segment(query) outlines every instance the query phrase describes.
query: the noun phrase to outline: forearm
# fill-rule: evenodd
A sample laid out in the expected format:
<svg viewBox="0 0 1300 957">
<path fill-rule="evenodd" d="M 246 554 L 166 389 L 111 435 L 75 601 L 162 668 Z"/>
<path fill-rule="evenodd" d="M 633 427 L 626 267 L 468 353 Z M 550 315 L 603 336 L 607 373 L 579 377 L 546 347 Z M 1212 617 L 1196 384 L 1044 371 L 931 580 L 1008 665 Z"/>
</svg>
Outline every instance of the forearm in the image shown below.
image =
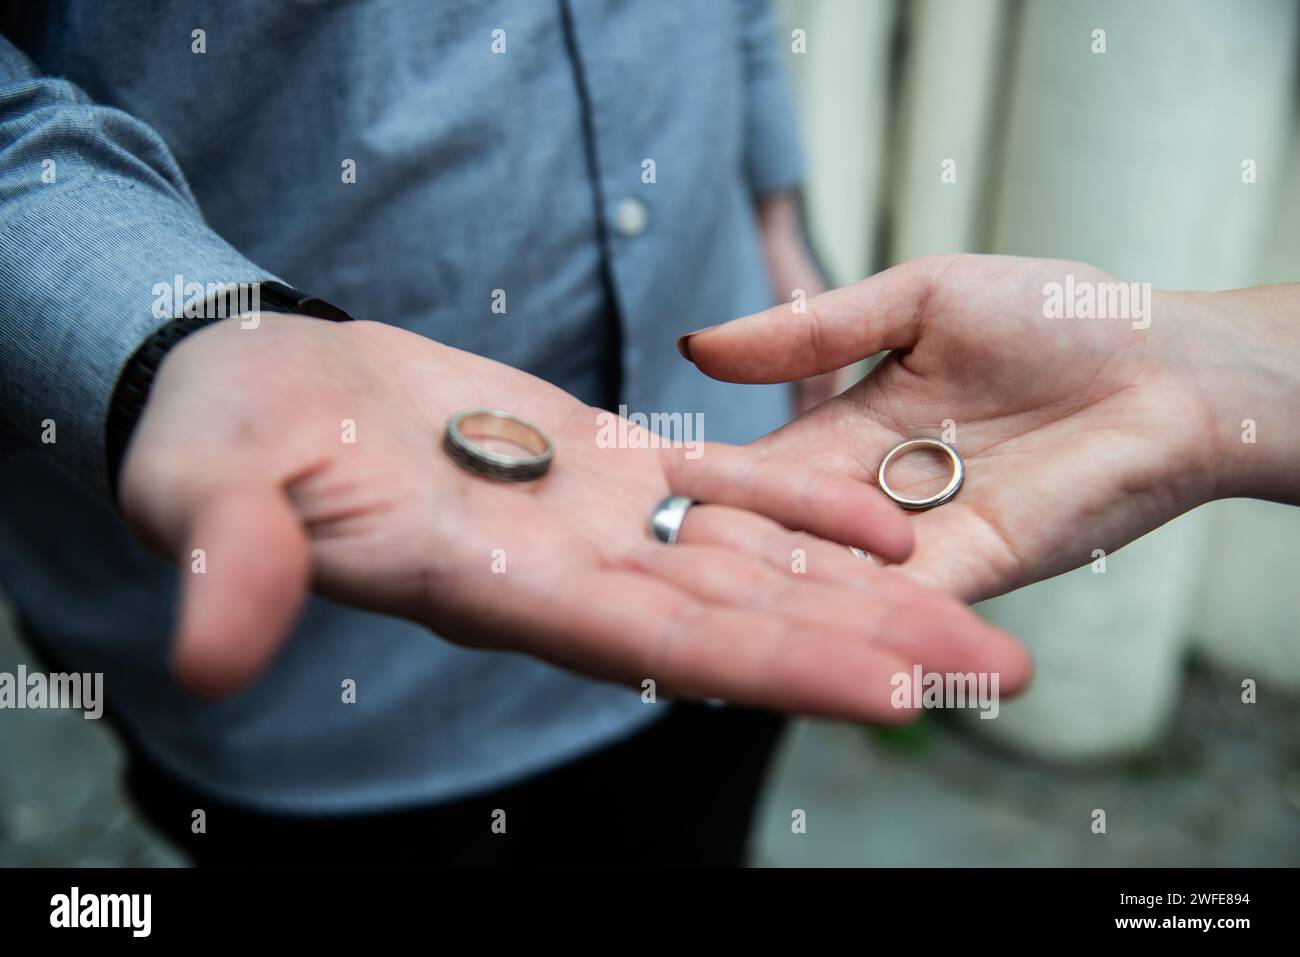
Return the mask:
<svg viewBox="0 0 1300 957">
<path fill-rule="evenodd" d="M 87 94 L 63 79 L 41 76 L 35 65 L 0 35 L 0 401 L 0 423 L 29 446 L 40 448 L 98 491 L 106 490 L 103 436 L 109 401 L 122 366 L 145 339 L 174 315 L 173 289 L 254 282 L 273 278 L 236 251 L 204 223 L 180 169 L 158 132 L 122 111 L 91 101 Z"/>
<path fill-rule="evenodd" d="M 1215 481 L 1216 497 L 1255 497 L 1300 505 L 1300 283 L 1209 293 L 1161 293 L 1173 321 L 1168 329 L 1166 360 L 1179 363 L 1210 411 L 1212 439 L 1205 447 Z"/>
<path fill-rule="evenodd" d="M 825 280 L 811 253 L 805 232 L 797 192 L 792 190 L 780 192 L 758 199 L 755 204 L 755 213 L 769 277 L 773 288 L 775 302 L 790 302 L 800 291 L 805 298 L 819 294 L 827 288 Z"/>
</svg>

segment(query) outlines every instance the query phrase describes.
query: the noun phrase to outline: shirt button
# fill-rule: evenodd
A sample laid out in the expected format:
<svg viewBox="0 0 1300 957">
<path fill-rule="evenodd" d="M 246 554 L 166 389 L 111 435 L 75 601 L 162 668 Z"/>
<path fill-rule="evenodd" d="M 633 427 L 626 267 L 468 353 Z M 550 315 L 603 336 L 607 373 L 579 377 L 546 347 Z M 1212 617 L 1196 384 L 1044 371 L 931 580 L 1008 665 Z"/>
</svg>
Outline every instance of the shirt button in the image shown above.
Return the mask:
<svg viewBox="0 0 1300 957">
<path fill-rule="evenodd" d="M 648 210 L 642 201 L 634 197 L 625 197 L 619 201 L 615 211 L 614 224 L 618 233 L 627 238 L 634 238 L 642 234 L 646 227 L 648 219 Z"/>
</svg>

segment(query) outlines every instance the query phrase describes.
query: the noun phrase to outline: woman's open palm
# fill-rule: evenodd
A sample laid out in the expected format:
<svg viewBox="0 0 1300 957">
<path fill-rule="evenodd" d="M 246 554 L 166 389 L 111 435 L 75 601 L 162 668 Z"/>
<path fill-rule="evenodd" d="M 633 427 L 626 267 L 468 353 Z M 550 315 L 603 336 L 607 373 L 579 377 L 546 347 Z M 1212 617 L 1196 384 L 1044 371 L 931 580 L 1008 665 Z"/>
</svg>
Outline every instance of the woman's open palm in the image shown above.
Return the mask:
<svg viewBox="0 0 1300 957">
<path fill-rule="evenodd" d="M 1203 464 L 1213 454 L 1210 410 L 1194 380 L 1165 371 L 1174 367 L 1159 354 L 1171 346 L 1153 332 L 1150 303 L 1121 301 L 1118 280 L 1081 263 L 1006 257 L 958 256 L 913 261 L 808 301 L 805 313 L 783 306 L 690 336 L 689 356 L 706 374 L 734 382 L 769 382 L 804 377 L 894 349 L 863 381 L 760 441 L 761 447 L 871 483 L 884 453 L 907 437 L 949 438 L 966 462 L 965 484 L 955 500 L 913 517 L 918 547 L 903 569 L 918 580 L 974 601 L 1084 564 L 1100 549 L 1109 551 L 1212 496 L 1214 484 Z M 904 496 L 924 496 L 943 484 L 949 464 L 916 452 L 894 462 L 889 483 Z M 1053 295 L 1090 289 L 1110 318 L 1057 318 Z"/>
</svg>

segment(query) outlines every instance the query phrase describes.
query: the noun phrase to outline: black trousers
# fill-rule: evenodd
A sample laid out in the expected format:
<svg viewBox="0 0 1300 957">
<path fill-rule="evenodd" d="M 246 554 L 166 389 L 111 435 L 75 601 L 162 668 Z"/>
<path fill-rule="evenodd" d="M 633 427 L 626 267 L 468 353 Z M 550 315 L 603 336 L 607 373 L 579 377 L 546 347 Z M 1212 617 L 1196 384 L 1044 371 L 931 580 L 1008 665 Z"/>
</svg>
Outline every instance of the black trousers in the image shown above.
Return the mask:
<svg viewBox="0 0 1300 957">
<path fill-rule="evenodd" d="M 128 790 L 147 818 L 201 866 L 741 866 L 756 800 L 784 719 L 768 712 L 676 702 L 667 718 L 628 739 L 568 765 L 502 789 L 435 806 L 375 815 L 314 817 L 265 814 L 224 804 L 183 786 L 134 753 L 128 768 Z M 194 834 L 191 827 L 195 808 L 206 812 L 206 833 Z"/>
</svg>

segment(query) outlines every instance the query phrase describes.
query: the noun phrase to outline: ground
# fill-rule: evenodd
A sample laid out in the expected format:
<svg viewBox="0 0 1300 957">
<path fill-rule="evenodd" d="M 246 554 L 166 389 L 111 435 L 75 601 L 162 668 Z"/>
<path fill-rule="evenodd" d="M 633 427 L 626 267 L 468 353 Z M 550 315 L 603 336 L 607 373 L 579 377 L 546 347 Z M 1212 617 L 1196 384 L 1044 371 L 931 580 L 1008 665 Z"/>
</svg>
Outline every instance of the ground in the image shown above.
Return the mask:
<svg viewBox="0 0 1300 957">
<path fill-rule="evenodd" d="M 1260 689 L 1258 704 L 1244 706 L 1235 680 L 1212 671 L 1190 671 L 1177 713 L 1162 741 L 1147 753 L 1120 763 L 1086 768 L 1054 767 L 989 746 L 970 731 L 970 723 L 929 713 L 913 728 L 889 731 L 821 722 L 796 722 L 786 737 L 763 801 L 754 842 L 754 862 L 761 865 L 1143 865 L 1294 866 L 1300 863 L 1300 701 Z M 119 788 L 121 752 L 106 723 L 59 711 L 6 710 L 0 718 L 0 866 L 184 866 L 184 859 L 139 821 Z M 20 661 L 40 667 L 6 625 L 0 625 L 0 671 L 14 672 Z M 1093 833 L 1094 810 L 1106 811 L 1106 834 Z M 805 811 L 806 832 L 792 832 L 792 812 Z"/>
</svg>

